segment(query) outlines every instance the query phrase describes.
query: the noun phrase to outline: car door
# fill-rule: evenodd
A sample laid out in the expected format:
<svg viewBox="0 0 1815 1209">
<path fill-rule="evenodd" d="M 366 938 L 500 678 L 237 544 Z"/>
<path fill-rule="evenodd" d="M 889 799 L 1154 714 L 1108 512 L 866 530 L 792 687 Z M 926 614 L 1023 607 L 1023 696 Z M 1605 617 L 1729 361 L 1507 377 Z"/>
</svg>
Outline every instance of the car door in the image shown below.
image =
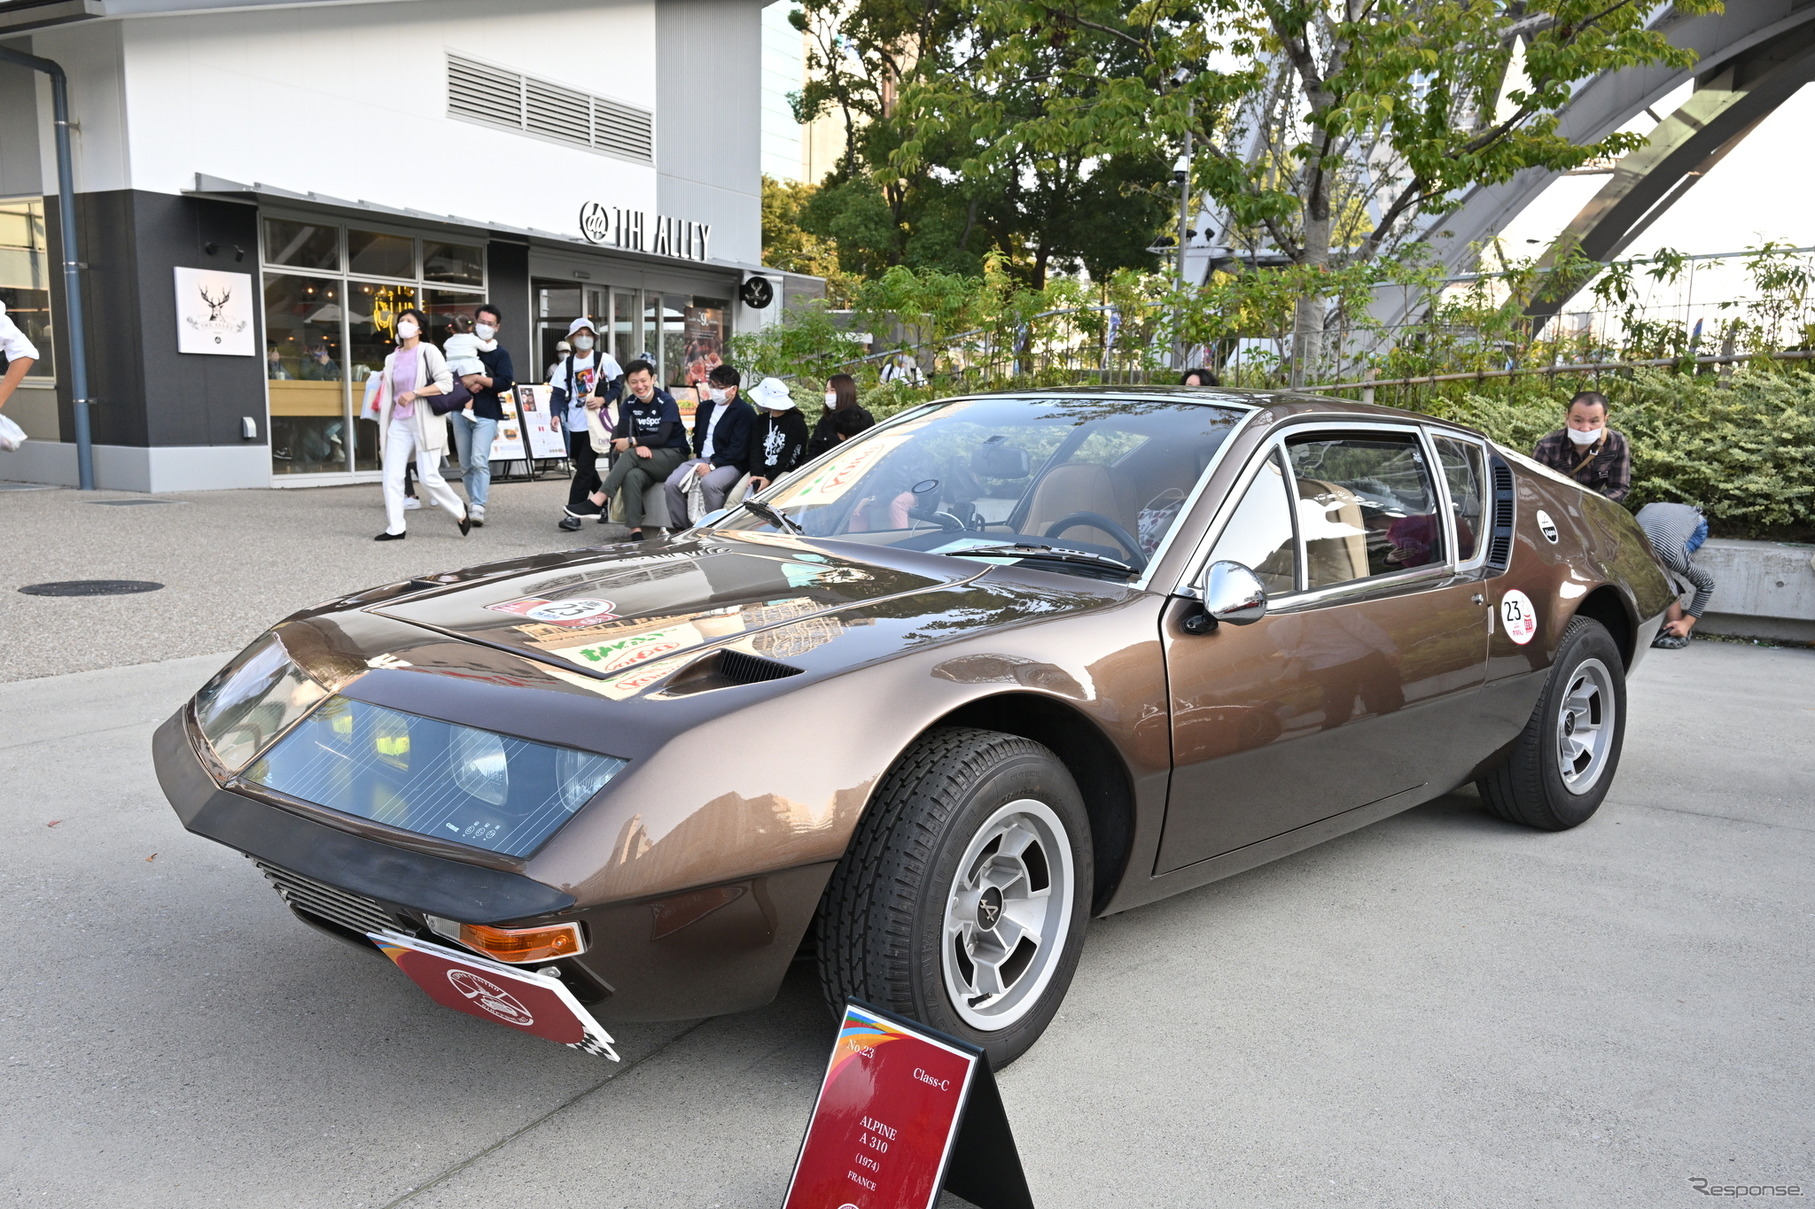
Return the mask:
<svg viewBox="0 0 1815 1209">
<path fill-rule="evenodd" d="M 1448 777 L 1459 757 L 1444 747 L 1452 713 L 1481 691 L 1489 630 L 1477 571 L 1458 558 L 1457 528 L 1427 440 L 1414 424 L 1292 428 L 1255 459 L 1203 561 L 1237 561 L 1256 571 L 1269 592 L 1269 612 L 1254 624 L 1192 634 L 1185 623 L 1201 607 L 1192 600 L 1174 600 L 1162 621 L 1172 718 L 1174 768 L 1157 872 L 1165 872 Z"/>
</svg>

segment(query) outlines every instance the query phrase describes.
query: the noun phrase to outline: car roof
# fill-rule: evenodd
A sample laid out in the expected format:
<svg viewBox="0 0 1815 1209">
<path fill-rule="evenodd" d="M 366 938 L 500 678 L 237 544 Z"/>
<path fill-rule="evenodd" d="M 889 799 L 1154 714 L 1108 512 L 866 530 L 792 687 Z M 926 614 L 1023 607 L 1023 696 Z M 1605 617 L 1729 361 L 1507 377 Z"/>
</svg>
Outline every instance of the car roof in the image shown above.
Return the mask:
<svg viewBox="0 0 1815 1209">
<path fill-rule="evenodd" d="M 1464 425 L 1417 412 L 1295 390 L 1230 387 L 1192 387 L 1166 384 L 1144 385 L 1089 385 L 980 392 L 955 398 L 1086 396 L 1096 398 L 1196 403 L 1251 411 L 1272 410 L 1278 419 L 1316 416 L 1385 419 L 1416 422 L 1477 437 L 1484 435 Z"/>
</svg>

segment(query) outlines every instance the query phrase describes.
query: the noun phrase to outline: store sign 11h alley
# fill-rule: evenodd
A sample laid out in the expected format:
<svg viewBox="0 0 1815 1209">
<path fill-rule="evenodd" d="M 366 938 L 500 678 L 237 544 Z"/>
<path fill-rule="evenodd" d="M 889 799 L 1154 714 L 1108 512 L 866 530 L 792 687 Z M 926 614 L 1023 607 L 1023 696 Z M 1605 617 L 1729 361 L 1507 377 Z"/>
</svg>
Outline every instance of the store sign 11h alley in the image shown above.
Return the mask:
<svg viewBox="0 0 1815 1209">
<path fill-rule="evenodd" d="M 711 225 L 654 213 L 607 206 L 595 201 L 588 201 L 580 208 L 579 223 L 581 235 L 592 244 L 698 261 L 707 261 Z"/>
</svg>

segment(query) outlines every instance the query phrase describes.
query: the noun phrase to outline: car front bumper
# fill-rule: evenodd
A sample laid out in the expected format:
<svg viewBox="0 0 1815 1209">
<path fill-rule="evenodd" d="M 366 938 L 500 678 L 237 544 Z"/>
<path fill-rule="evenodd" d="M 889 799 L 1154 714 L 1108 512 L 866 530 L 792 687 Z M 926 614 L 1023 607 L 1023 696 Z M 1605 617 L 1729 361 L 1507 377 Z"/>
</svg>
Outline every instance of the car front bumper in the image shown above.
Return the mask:
<svg viewBox="0 0 1815 1209">
<path fill-rule="evenodd" d="M 526 926 L 580 920 L 589 939 L 585 953 L 536 967 L 557 969 L 575 995 L 601 1019 L 625 1021 L 697 1018 L 761 1006 L 773 998 L 806 932 L 834 862 L 815 863 L 650 899 L 602 904 L 583 904 L 566 891 L 518 874 L 414 850 L 353 833 L 221 787 L 199 755 L 187 705 L 158 728 L 152 750 L 159 783 L 186 829 L 251 857 L 301 920 L 375 953 L 364 932 L 386 928 L 440 942 L 424 922 L 427 914 L 461 922 Z"/>
</svg>

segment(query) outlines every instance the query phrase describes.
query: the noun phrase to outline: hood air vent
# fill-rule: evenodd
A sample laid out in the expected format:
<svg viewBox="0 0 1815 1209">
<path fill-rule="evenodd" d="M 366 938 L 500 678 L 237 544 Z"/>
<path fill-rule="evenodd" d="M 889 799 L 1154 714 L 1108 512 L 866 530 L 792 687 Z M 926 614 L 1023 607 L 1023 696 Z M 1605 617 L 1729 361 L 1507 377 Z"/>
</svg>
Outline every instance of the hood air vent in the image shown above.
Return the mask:
<svg viewBox="0 0 1815 1209">
<path fill-rule="evenodd" d="M 693 663 L 676 675 L 662 691 L 669 695 L 685 695 L 740 685 L 777 680 L 801 674 L 803 669 L 734 649 L 720 649 Z"/>
</svg>

